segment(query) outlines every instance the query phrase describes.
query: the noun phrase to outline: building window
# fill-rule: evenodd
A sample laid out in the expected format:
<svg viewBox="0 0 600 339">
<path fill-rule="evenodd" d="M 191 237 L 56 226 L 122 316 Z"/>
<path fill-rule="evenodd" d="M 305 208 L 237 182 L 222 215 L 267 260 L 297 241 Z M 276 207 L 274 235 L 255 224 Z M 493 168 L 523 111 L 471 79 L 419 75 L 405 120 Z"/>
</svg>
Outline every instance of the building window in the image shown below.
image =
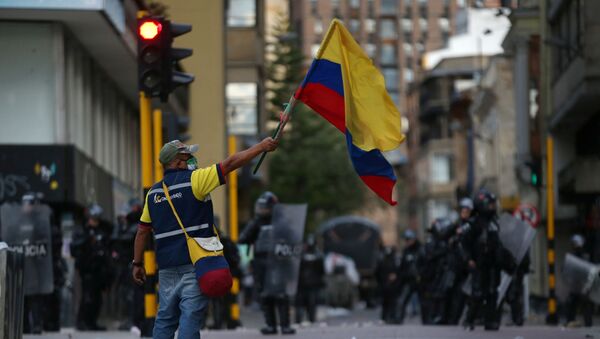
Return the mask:
<svg viewBox="0 0 600 339">
<path fill-rule="evenodd" d="M 439 18 L 438 19 L 438 24 L 442 32 L 448 32 L 450 28 L 449 21 L 449 20 L 450 19 L 441 17 Z"/>
<path fill-rule="evenodd" d="M 420 6 L 419 9 L 420 17 L 425 18 L 429 17 L 428 16 L 428 7 L 426 6 Z"/>
<path fill-rule="evenodd" d="M 382 65 L 393 65 L 397 63 L 396 52 L 396 48 L 395 44 L 386 43 L 381 46 L 381 52 L 380 61 Z"/>
<path fill-rule="evenodd" d="M 415 49 L 416 49 L 418 53 L 423 53 L 425 50 L 425 46 L 423 42 L 419 42 L 415 44 Z"/>
<path fill-rule="evenodd" d="M 583 42 L 582 40 L 584 32 L 584 0 L 572 0 L 566 4 L 564 9 L 558 12 L 556 17 L 551 18 L 551 22 L 553 38 L 556 42 L 553 46 L 554 60 L 557 72 L 554 72 L 556 79 L 562 74 L 575 58 L 581 55 Z"/>
<path fill-rule="evenodd" d="M 310 0 L 310 6 L 312 15 L 318 15 L 318 1 L 316 0 Z"/>
<path fill-rule="evenodd" d="M 427 32 L 428 30 L 428 20 L 423 18 L 420 18 L 419 20 L 419 24 L 421 32 Z"/>
<path fill-rule="evenodd" d="M 383 15 L 396 15 L 397 11 L 397 1 L 395 0 L 381 0 L 380 14 Z"/>
<path fill-rule="evenodd" d="M 340 4 L 340 0 L 331 0 L 331 5 L 332 7 L 334 12 L 338 10 L 339 10 Z"/>
<path fill-rule="evenodd" d="M 374 2 L 374 0 L 368 0 L 368 12 L 367 14 L 369 18 L 375 17 Z"/>
<path fill-rule="evenodd" d="M 374 58 L 376 53 L 376 45 L 371 43 L 369 43 L 364 45 L 364 48 L 367 54 L 370 58 Z"/>
<path fill-rule="evenodd" d="M 428 216 L 427 225 L 431 224 L 435 219 L 440 218 L 445 218 L 450 214 L 451 210 L 451 206 L 449 202 L 436 200 L 431 199 L 427 201 L 427 212 Z"/>
<path fill-rule="evenodd" d="M 401 23 L 403 32 L 412 32 L 413 30 L 413 20 L 410 18 L 403 18 L 402 20 L 401 18 Z"/>
<path fill-rule="evenodd" d="M 323 24 L 321 20 L 319 19 L 315 19 L 313 29 L 315 34 L 322 34 L 323 30 Z"/>
<path fill-rule="evenodd" d="M 413 53 L 413 48 L 412 44 L 405 42 L 404 41 L 403 46 L 404 54 L 407 55 L 412 55 Z"/>
<path fill-rule="evenodd" d="M 410 0 L 406 0 L 403 14 L 405 18 L 412 18 L 412 1 Z"/>
<path fill-rule="evenodd" d="M 226 99 L 228 119 L 228 133 L 231 135 L 248 135 L 252 136 L 256 135 L 258 131 L 257 126 L 257 83 L 228 83 L 226 86 Z"/>
<path fill-rule="evenodd" d="M 384 19 L 380 21 L 380 37 L 383 39 L 396 39 L 397 37 L 395 21 L 390 19 Z"/>
<path fill-rule="evenodd" d="M 358 33 L 360 30 L 360 20 L 356 19 L 350 19 L 349 26 L 350 32 L 353 33 Z"/>
<path fill-rule="evenodd" d="M 438 184 L 445 184 L 449 183 L 452 179 L 452 159 L 450 155 L 444 154 L 432 154 L 430 165 L 431 165 L 430 172 L 430 176 L 433 183 Z"/>
<path fill-rule="evenodd" d="M 366 19 L 364 23 L 365 23 L 365 31 L 368 33 L 374 33 L 376 28 L 376 23 L 374 19 Z"/>
<path fill-rule="evenodd" d="M 404 32 L 404 41 L 410 43 L 412 43 L 413 39 L 413 33 L 412 31 L 410 32 Z"/>
<path fill-rule="evenodd" d="M 349 2 L 349 6 L 354 9 L 356 9 L 360 7 L 360 0 L 350 0 Z"/>
<path fill-rule="evenodd" d="M 256 0 L 230 0 L 227 15 L 227 23 L 229 27 L 252 27 L 256 25 Z"/>
<path fill-rule="evenodd" d="M 414 80 L 414 73 L 412 69 L 410 68 L 405 68 L 403 71 L 404 76 L 404 80 L 408 83 L 413 82 Z"/>
<path fill-rule="evenodd" d="M 398 89 L 398 72 L 396 68 L 382 68 L 382 73 L 385 79 L 385 84 L 388 91 L 393 91 Z"/>
</svg>

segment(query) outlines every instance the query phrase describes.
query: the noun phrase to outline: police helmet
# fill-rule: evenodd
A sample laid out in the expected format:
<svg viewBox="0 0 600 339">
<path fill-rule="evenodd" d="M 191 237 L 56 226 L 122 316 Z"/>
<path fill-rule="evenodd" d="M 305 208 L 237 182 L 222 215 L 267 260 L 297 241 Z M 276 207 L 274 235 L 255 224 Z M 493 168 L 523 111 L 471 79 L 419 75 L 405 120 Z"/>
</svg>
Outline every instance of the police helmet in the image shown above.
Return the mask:
<svg viewBox="0 0 600 339">
<path fill-rule="evenodd" d="M 496 210 L 496 205 L 497 199 L 495 195 L 486 189 L 480 189 L 473 200 L 474 206 L 474 211 L 481 214 L 493 214 Z"/>
<path fill-rule="evenodd" d="M 582 235 L 578 234 L 576 234 L 571 237 L 571 243 L 574 248 L 581 248 L 583 247 L 585 243 L 585 239 Z"/>
<path fill-rule="evenodd" d="M 473 201 L 471 198 L 465 197 L 461 199 L 459 203 L 459 206 L 461 209 L 466 208 L 470 210 L 473 210 L 474 206 Z"/>
<path fill-rule="evenodd" d="M 403 239 L 408 240 L 412 240 L 417 238 L 415 231 L 411 229 L 406 229 L 403 233 Z"/>
<path fill-rule="evenodd" d="M 274 205 L 278 203 L 279 201 L 276 195 L 270 191 L 266 191 L 261 194 L 255 203 L 255 214 L 262 217 L 271 215 Z"/>
<path fill-rule="evenodd" d="M 428 231 L 433 234 L 435 235 L 439 235 L 452 226 L 452 222 L 447 218 L 436 218 L 432 223 Z"/>
<path fill-rule="evenodd" d="M 21 199 L 21 200 L 23 204 L 32 204 L 35 202 L 36 198 L 35 193 L 33 192 L 28 192 L 24 194 L 23 195 Z"/>
<path fill-rule="evenodd" d="M 92 204 L 88 209 L 88 216 L 91 218 L 99 219 L 103 212 L 103 211 L 102 207 L 97 204 Z"/>
</svg>

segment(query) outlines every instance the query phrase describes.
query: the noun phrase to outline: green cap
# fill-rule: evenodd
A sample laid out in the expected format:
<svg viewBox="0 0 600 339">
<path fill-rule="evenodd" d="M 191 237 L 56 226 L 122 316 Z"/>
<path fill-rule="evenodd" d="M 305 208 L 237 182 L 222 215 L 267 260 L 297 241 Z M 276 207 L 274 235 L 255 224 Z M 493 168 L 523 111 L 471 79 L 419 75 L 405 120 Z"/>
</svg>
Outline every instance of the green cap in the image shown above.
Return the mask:
<svg viewBox="0 0 600 339">
<path fill-rule="evenodd" d="M 191 145 L 187 145 L 178 140 L 174 140 L 165 144 L 161 149 L 159 155 L 159 159 L 160 163 L 164 165 L 169 163 L 174 160 L 177 154 L 192 154 L 196 152 L 199 148 L 197 144 Z"/>
</svg>

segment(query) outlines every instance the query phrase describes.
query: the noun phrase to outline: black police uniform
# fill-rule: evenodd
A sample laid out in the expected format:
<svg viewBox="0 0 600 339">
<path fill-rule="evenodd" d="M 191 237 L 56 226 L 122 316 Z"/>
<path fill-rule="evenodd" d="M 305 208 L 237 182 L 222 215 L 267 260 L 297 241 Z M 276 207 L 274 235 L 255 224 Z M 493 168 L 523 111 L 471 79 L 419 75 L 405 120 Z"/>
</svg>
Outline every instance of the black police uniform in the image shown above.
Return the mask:
<svg viewBox="0 0 600 339">
<path fill-rule="evenodd" d="M 567 322 L 571 322 L 575 321 L 577 314 L 578 309 L 581 308 L 583 314 L 584 320 L 584 325 L 587 327 L 591 327 L 593 323 L 593 318 L 594 304 L 584 296 L 580 294 L 571 292 L 567 298 L 566 307 L 566 312 Z M 584 260 L 589 261 L 589 254 L 585 252 L 584 247 L 573 247 L 572 254 Z"/>
<path fill-rule="evenodd" d="M 499 237 L 499 230 L 496 214 L 480 213 L 475 218 L 473 225 L 469 231 L 465 236 L 465 244 L 468 259 L 475 262 L 476 267 L 471 270 L 472 280 L 472 293 L 469 299 L 469 306 L 465 323 L 466 326 L 472 329 L 476 319 L 483 306 L 484 314 L 484 322 L 486 330 L 497 330 L 499 327 L 500 313 L 496 306 L 498 293 L 497 290 L 500 280 L 500 267 L 501 245 Z"/>
<path fill-rule="evenodd" d="M 405 247 L 402 252 L 401 259 L 398 271 L 399 284 L 398 311 L 396 322 L 401 324 L 404 320 L 407 306 L 414 294 L 417 293 L 421 302 L 422 294 L 419 285 L 421 282 L 420 268 L 423 263 L 424 256 L 423 247 L 419 241 L 415 238 L 415 242 L 410 246 Z"/>
<path fill-rule="evenodd" d="M 376 268 L 376 276 L 381 290 L 382 302 L 381 320 L 387 323 L 393 323 L 397 322 L 396 307 L 399 287 L 398 270 L 399 266 L 398 259 L 396 255 L 396 251 L 392 248 L 384 249 L 384 250 Z"/>
<path fill-rule="evenodd" d="M 272 232 L 271 215 L 272 208 L 277 201 L 276 197 L 270 193 L 272 196 L 264 194 L 257 201 L 257 205 L 261 200 L 265 200 L 265 208 L 269 210 L 268 214 L 258 215 L 246 225 L 239 238 L 239 244 L 245 244 L 254 245 L 254 257 L 252 265 L 254 280 L 257 292 L 260 297 L 261 306 L 267 326 L 261 329 L 262 334 L 277 334 L 277 313 L 279 316 L 279 323 L 283 334 L 292 334 L 296 331 L 290 327 L 290 302 L 288 298 L 283 296 L 281 297 L 265 296 L 264 292 L 265 282 L 268 264 L 268 257 L 274 246 L 270 232 Z"/>
<path fill-rule="evenodd" d="M 296 323 L 302 323 L 305 309 L 309 320 L 314 323 L 316 320 L 316 312 L 317 308 L 319 291 L 324 287 L 324 282 L 323 278 L 325 273 L 324 266 L 324 259 L 322 254 L 317 248 L 315 244 L 310 245 L 306 245 L 301 260 L 298 287 L 296 299 L 295 316 Z"/>
<path fill-rule="evenodd" d="M 88 224 L 74 233 L 70 251 L 75 258 L 75 266 L 79 273 L 81 281 L 81 297 L 77 319 L 77 329 L 96 330 L 105 330 L 97 324 L 97 322 L 102 304 L 102 292 L 109 287 L 112 277 L 112 272 L 109 263 L 110 257 L 108 235 L 101 225 L 93 227 Z"/>
</svg>

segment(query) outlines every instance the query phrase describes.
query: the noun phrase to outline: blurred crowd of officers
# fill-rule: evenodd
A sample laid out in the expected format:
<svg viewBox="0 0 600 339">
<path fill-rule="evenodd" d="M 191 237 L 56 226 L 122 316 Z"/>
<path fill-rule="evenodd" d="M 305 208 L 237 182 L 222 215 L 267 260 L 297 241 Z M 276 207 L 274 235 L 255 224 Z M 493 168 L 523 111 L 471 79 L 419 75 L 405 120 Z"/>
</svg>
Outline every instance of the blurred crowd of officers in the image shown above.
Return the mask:
<svg viewBox="0 0 600 339">
<path fill-rule="evenodd" d="M 523 278 L 529 269 L 529 254 L 518 266 L 500 241 L 496 196 L 483 188 L 475 195 L 474 199 L 464 198 L 459 202 L 459 219 L 454 221 L 449 218 L 436 218 L 428 229 L 426 241 L 422 244 L 413 230 L 407 229 L 403 235 L 405 244 L 401 254 L 397 254 L 393 247 L 385 247 L 378 266 L 377 277 L 381 287 L 382 299 L 382 308 L 381 319 L 388 323 L 400 324 L 404 321 L 407 308 L 414 296 L 419 300 L 422 324 L 457 325 L 461 322 L 467 329 L 473 329 L 476 324 L 482 323 L 486 330 L 497 330 L 500 326 L 502 303 L 510 304 L 512 322 L 519 327 L 524 324 L 524 293 Z M 498 289 L 502 270 L 512 275 L 513 279 L 506 295 L 498 306 Z"/>
<path fill-rule="evenodd" d="M 469 330 L 480 324 L 487 330 L 499 329 L 504 303 L 509 305 L 512 324 L 522 326 L 525 320 L 525 298 L 524 279 L 530 268 L 529 252 L 518 265 L 500 241 L 496 196 L 483 188 L 474 197 L 460 199 L 457 218 L 438 218 L 428 227 L 425 243 L 421 242 L 413 229 L 403 231 L 403 248 L 400 253 L 392 246 L 382 247 L 375 273 L 381 304 L 381 320 L 390 324 L 403 324 L 410 309 L 414 315 L 418 308 L 422 324 L 439 325 L 462 325 Z M 351 309 L 358 296 L 359 276 L 351 258 L 334 253 L 323 254 L 319 249 L 314 235 L 310 234 L 305 238 L 300 257 L 296 295 L 274 294 L 264 289 L 271 246 L 266 235 L 272 226 L 272 211 L 278 199 L 272 192 L 264 192 L 255 203 L 255 217 L 243 228 L 237 245 L 222 233 L 221 238 L 233 276 L 239 279 L 244 292 L 244 305 L 257 301 L 264 316 L 265 326 L 260 330 L 264 334 L 293 334 L 291 314 L 296 323 L 317 322 L 317 305 L 322 303 Z M 111 311 L 117 307 L 122 330 L 144 327 L 144 289 L 131 281 L 130 274 L 133 243 L 142 207 L 140 201 L 131 200 L 127 209 L 121 212 L 114 226 L 102 221 L 102 209 L 96 205 L 88 207 L 84 224 L 75 227 L 69 248 L 81 287 L 76 322 L 78 330 L 106 330 L 97 323 L 107 292 L 112 289 Z M 24 333 L 60 330 L 61 291 L 67 283 L 67 265 L 62 254 L 62 234 L 54 221 L 52 227 L 52 244 L 54 279 L 54 292 L 50 295 L 25 296 Z M 208 326 L 215 329 L 241 326 L 239 319 L 232 318 L 231 307 L 237 300 L 234 294 L 210 301 Z M 568 322 L 574 321 L 578 310 L 583 309 L 585 326 L 592 326 L 593 303 L 573 292 L 568 296 L 565 310 Z M 584 237 L 576 233 L 571 239 L 572 254 L 589 261 Z M 513 277 L 505 296 L 497 296 L 502 270 Z M 243 266 L 238 244 L 246 244 L 252 251 L 250 266 Z M 23 196 L 23 205 L 37 203 L 34 195 Z"/>
</svg>

